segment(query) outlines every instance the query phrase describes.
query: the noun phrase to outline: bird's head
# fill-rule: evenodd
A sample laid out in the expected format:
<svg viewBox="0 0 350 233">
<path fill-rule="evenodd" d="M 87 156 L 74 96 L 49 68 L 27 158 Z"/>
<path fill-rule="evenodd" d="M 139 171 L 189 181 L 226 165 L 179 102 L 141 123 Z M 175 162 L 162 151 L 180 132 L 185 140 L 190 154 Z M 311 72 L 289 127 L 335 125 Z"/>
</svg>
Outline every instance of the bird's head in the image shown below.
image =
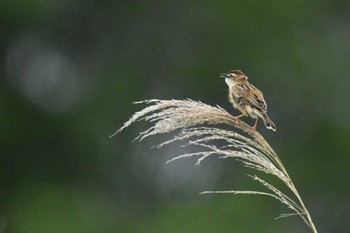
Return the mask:
<svg viewBox="0 0 350 233">
<path fill-rule="evenodd" d="M 225 78 L 232 79 L 233 81 L 237 81 L 243 79 L 248 79 L 247 76 L 245 76 L 243 72 L 239 70 L 233 70 L 227 73 L 224 73 L 220 74 L 220 77 Z"/>
<path fill-rule="evenodd" d="M 245 76 L 243 72 L 239 70 L 233 70 L 227 73 L 224 73 L 220 74 L 220 77 L 225 78 L 225 81 L 229 87 L 230 87 L 236 83 L 236 82 L 244 80 L 247 80 L 248 78 L 249 77 Z"/>
</svg>

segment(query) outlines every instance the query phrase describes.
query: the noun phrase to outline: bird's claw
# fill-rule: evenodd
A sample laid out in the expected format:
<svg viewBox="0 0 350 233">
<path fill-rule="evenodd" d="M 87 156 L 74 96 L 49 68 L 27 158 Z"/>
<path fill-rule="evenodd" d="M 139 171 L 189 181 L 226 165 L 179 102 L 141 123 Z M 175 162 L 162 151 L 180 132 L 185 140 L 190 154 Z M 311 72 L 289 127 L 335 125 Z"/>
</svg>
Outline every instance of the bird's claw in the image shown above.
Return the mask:
<svg viewBox="0 0 350 233">
<path fill-rule="evenodd" d="M 252 126 L 254 127 L 251 127 L 250 132 L 249 130 L 248 134 L 251 135 L 256 131 L 256 127 Z"/>
</svg>

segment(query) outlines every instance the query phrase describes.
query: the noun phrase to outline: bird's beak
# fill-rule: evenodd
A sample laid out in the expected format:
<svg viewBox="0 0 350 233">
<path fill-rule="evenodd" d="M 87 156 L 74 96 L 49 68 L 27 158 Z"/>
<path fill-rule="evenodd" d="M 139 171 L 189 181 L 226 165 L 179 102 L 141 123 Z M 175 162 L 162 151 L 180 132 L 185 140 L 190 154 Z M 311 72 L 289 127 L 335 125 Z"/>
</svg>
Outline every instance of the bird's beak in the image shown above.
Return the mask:
<svg viewBox="0 0 350 233">
<path fill-rule="evenodd" d="M 228 78 L 230 76 L 226 73 L 221 73 L 220 76 L 222 78 Z"/>
</svg>

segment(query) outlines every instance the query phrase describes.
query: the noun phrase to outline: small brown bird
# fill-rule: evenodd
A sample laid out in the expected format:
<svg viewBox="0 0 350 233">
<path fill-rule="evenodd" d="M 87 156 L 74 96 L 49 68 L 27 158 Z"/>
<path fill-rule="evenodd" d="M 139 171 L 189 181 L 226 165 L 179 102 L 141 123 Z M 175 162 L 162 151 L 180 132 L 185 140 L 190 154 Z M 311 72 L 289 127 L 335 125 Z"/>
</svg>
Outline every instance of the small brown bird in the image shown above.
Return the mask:
<svg viewBox="0 0 350 233">
<path fill-rule="evenodd" d="M 250 133 L 255 132 L 258 120 L 258 117 L 262 118 L 266 127 L 276 132 L 276 128 L 274 124 L 267 114 L 267 105 L 264 99 L 262 92 L 248 82 L 248 77 L 244 75 L 242 71 L 238 70 L 233 70 L 229 72 L 221 74 L 220 77 L 226 78 L 224 79 L 229 88 L 229 100 L 233 105 L 234 108 L 239 110 L 242 114 L 234 118 L 238 121 L 242 116 L 249 116 L 256 120 L 254 125 L 252 128 Z"/>
</svg>

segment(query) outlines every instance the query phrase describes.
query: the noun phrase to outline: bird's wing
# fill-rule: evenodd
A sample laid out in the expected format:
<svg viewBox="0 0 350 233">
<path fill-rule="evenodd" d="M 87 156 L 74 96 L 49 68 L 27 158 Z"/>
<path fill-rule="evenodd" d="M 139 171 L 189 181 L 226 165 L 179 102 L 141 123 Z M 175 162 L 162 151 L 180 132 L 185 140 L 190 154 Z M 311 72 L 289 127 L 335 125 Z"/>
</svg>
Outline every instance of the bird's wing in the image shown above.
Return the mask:
<svg viewBox="0 0 350 233">
<path fill-rule="evenodd" d="M 235 90 L 236 98 L 237 98 L 244 103 L 262 110 L 267 111 L 267 105 L 264 99 L 263 94 L 262 92 L 255 87 L 249 83 L 243 83 L 241 84 L 237 84 L 234 86 Z"/>
</svg>

